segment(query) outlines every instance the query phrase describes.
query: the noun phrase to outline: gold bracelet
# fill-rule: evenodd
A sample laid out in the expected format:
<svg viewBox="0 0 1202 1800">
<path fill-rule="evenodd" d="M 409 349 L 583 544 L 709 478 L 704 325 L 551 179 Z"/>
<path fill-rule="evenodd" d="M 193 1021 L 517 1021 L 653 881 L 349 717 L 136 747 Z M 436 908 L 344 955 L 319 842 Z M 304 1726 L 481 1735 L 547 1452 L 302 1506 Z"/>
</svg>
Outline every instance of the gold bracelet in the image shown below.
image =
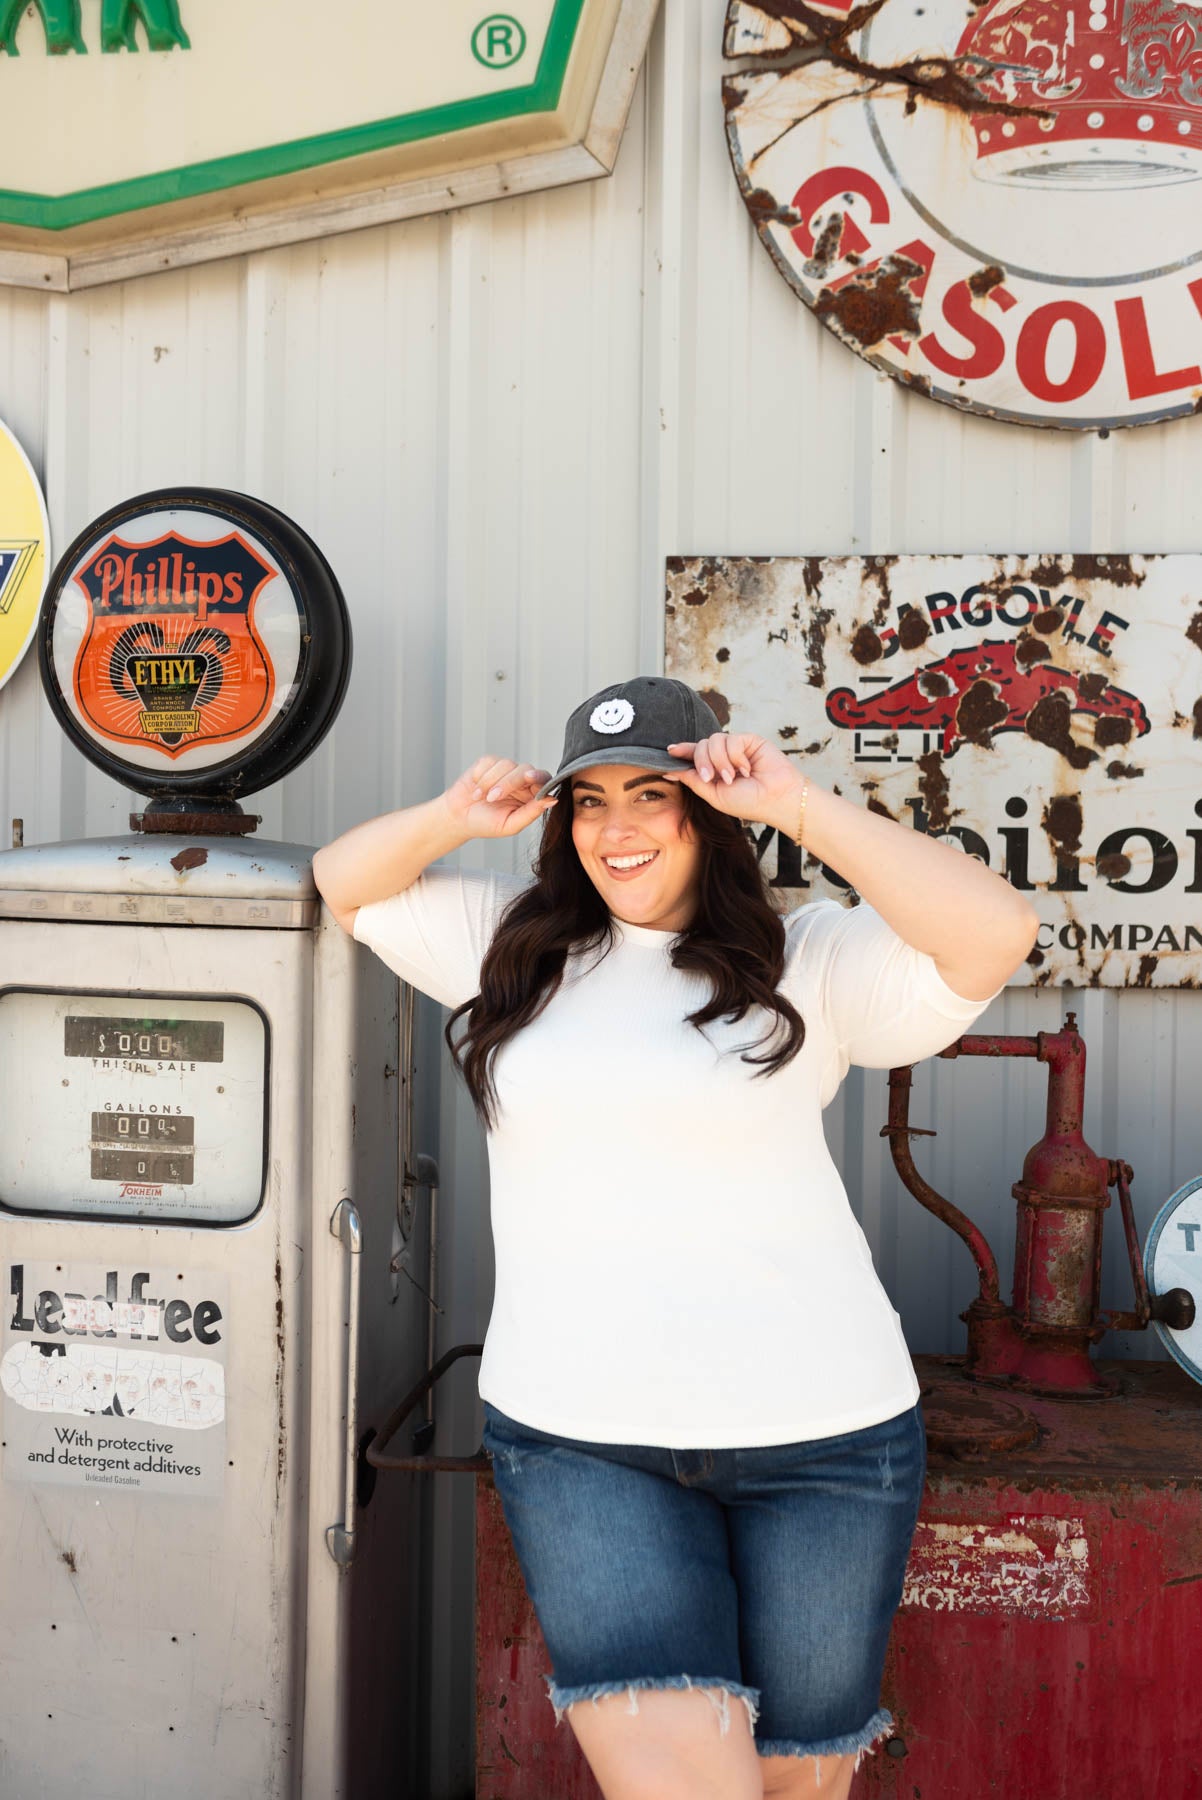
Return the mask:
<svg viewBox="0 0 1202 1800">
<path fill-rule="evenodd" d="M 800 847 L 804 848 L 803 834 L 807 800 L 810 783 L 809 777 L 805 775 L 799 813 L 793 841 Z"/>
</svg>

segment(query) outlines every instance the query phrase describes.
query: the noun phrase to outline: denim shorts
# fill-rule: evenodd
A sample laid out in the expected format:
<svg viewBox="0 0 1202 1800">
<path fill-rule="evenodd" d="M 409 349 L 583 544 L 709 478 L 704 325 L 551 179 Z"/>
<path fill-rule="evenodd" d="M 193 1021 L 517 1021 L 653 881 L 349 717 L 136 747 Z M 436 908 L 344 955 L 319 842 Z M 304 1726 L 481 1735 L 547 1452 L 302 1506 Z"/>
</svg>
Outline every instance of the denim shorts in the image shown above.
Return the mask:
<svg viewBox="0 0 1202 1800">
<path fill-rule="evenodd" d="M 849 1434 L 765 1448 L 679 1450 L 591 1443 L 547 1434 L 516 1422 L 487 1404 L 484 1441 L 518 1558 L 551 1658 L 550 1696 L 558 1715 L 579 1702 L 627 1692 L 635 1710 L 639 1689 L 708 1689 L 725 1728 L 732 1698 L 745 1702 L 762 1756 L 813 1756 L 864 1752 L 888 1732 L 893 1718 L 879 1706 L 883 1662 L 924 1484 L 925 1441 L 920 1407 Z"/>
</svg>

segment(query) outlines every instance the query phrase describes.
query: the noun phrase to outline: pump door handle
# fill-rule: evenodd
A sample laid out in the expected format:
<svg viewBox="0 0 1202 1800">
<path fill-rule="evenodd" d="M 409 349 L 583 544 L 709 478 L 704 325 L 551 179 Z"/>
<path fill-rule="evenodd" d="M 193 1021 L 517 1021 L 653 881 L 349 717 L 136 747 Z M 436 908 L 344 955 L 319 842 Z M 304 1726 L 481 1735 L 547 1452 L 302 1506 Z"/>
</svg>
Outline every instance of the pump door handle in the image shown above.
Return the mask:
<svg viewBox="0 0 1202 1800">
<path fill-rule="evenodd" d="M 326 1545 L 334 1561 L 342 1568 L 349 1567 L 354 1557 L 358 1421 L 358 1364 L 362 1235 L 359 1213 L 350 1200 L 345 1198 L 338 1203 L 330 1222 L 331 1234 L 338 1238 L 348 1253 L 347 1346 L 345 1401 L 346 1438 L 344 1460 L 342 1522 L 328 1527 L 325 1533 Z"/>
</svg>

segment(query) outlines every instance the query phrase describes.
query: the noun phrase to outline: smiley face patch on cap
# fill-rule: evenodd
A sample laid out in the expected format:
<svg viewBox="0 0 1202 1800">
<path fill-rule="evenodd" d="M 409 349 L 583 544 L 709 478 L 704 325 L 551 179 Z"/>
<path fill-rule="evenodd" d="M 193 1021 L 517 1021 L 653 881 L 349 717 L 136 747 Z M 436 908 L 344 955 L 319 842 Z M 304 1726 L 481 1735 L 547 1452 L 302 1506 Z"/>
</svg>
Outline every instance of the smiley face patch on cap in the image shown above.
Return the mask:
<svg viewBox="0 0 1202 1800">
<path fill-rule="evenodd" d="M 589 719 L 589 725 L 592 730 L 609 735 L 627 730 L 634 721 L 634 710 L 629 701 L 623 698 L 612 698 L 599 703 L 593 710 Z"/>
<path fill-rule="evenodd" d="M 638 676 L 594 692 L 573 711 L 567 722 L 561 763 L 539 792 L 540 800 L 579 770 L 595 765 L 628 765 L 651 771 L 679 771 L 682 762 L 667 749 L 671 743 L 687 744 L 720 732 L 722 728 L 709 703 L 682 681 L 667 676 Z"/>
</svg>

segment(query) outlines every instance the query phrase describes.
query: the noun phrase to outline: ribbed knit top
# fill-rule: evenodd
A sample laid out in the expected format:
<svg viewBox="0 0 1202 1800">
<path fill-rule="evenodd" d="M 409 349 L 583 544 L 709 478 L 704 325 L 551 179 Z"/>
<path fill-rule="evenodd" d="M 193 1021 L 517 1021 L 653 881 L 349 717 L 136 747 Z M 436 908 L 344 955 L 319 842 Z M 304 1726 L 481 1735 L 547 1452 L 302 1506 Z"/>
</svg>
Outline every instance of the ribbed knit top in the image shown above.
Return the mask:
<svg viewBox="0 0 1202 1800">
<path fill-rule="evenodd" d="M 821 1116 L 851 1063 L 884 1068 L 933 1054 L 966 1030 L 988 1002 L 965 999 L 948 988 L 930 957 L 909 947 L 871 908 L 823 902 L 803 907 L 787 919 L 788 960 L 781 986 L 806 1021 L 802 1052 L 776 1074 L 759 1077 L 737 1054 L 764 1031 L 767 1015 L 696 1029 L 685 1020 L 707 997 L 707 982 L 672 966 L 670 934 L 616 922 L 614 945 L 570 958 L 563 985 L 539 1017 L 507 1043 L 496 1061 L 499 1119 L 488 1140 L 497 1288 L 479 1381 L 482 1396 L 508 1415 L 544 1431 L 599 1442 L 718 1448 L 774 1444 L 841 1434 L 888 1419 L 915 1403 L 918 1391 L 899 1321 L 880 1284 L 823 1134 Z M 400 895 L 359 909 L 354 933 L 414 987 L 451 1007 L 477 994 L 480 963 L 504 908 L 523 884 L 515 878 L 433 868 Z"/>
</svg>

